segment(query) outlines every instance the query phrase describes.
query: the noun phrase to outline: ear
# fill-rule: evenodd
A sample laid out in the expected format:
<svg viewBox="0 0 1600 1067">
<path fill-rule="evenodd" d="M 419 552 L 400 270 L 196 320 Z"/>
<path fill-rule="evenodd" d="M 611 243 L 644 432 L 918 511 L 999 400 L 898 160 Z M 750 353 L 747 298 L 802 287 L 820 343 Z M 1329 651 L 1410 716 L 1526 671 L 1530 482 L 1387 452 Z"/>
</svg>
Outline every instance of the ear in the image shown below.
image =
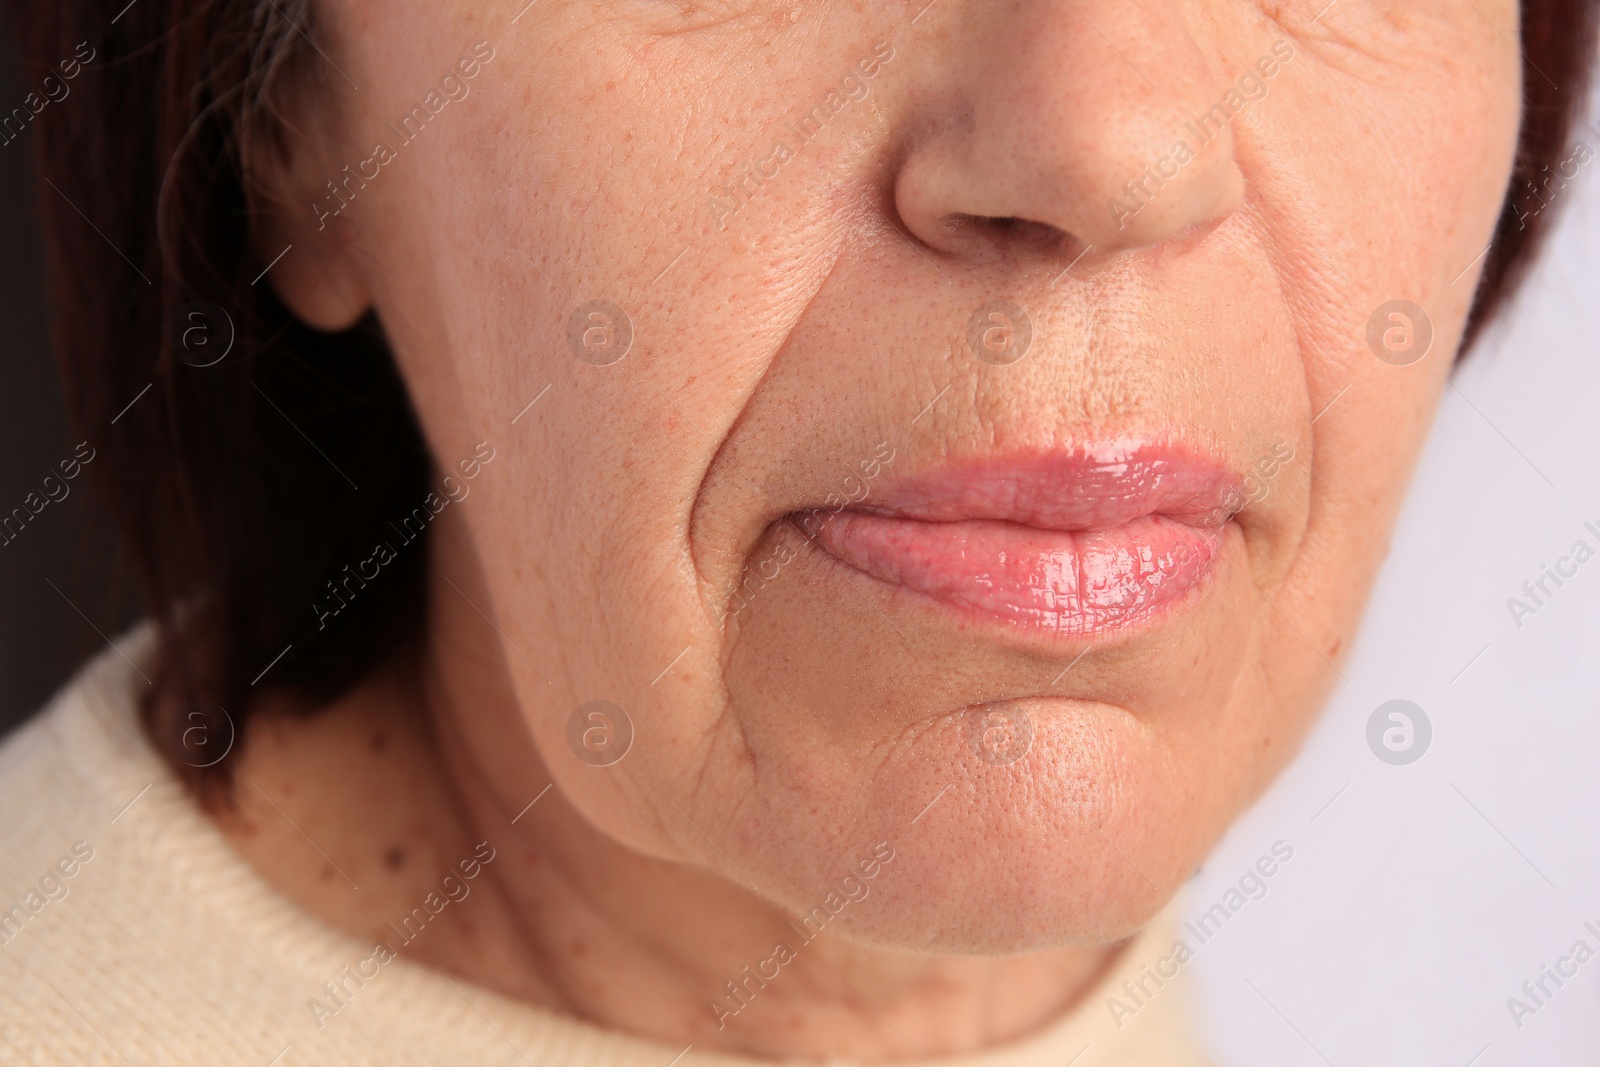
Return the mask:
<svg viewBox="0 0 1600 1067">
<path fill-rule="evenodd" d="M 321 331 L 338 332 L 353 326 L 372 306 L 361 255 L 355 247 L 356 231 L 342 201 L 329 186 L 344 176 L 328 161 L 336 155 L 337 142 L 328 136 L 334 123 L 318 121 L 314 114 L 307 123 L 285 122 L 276 129 L 250 139 L 244 162 L 254 195 L 253 246 L 261 264 L 270 264 L 267 278 L 281 300 L 300 320 Z"/>
</svg>

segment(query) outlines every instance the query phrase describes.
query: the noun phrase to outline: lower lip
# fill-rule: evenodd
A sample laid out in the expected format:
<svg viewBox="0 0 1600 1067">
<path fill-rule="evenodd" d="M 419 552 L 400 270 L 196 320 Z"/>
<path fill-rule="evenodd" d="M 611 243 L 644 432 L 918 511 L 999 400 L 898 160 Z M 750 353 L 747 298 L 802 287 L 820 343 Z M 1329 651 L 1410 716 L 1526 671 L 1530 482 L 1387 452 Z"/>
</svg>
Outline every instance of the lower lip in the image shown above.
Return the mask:
<svg viewBox="0 0 1600 1067">
<path fill-rule="evenodd" d="M 817 532 L 818 541 L 829 554 L 869 576 L 931 598 L 961 612 L 1061 636 L 1088 638 L 1124 629 L 1167 610 L 1203 581 L 1212 568 L 1225 527 L 1197 526 L 1158 515 L 1146 515 L 1105 529 L 1061 531 L 991 520 L 931 521 L 844 510 L 830 517 Z"/>
</svg>

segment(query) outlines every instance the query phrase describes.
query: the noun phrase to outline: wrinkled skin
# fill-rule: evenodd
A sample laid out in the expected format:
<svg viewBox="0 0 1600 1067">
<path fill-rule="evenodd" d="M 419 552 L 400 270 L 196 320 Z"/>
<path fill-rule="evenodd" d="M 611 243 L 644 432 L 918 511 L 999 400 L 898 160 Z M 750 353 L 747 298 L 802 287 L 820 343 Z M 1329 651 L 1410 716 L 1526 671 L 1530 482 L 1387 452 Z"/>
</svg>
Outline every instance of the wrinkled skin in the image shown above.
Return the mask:
<svg viewBox="0 0 1600 1067">
<path fill-rule="evenodd" d="M 310 324 L 337 330 L 376 309 L 442 470 L 489 444 L 496 455 L 432 524 L 427 641 L 316 717 L 264 717 L 247 740 L 232 835 L 257 868 L 309 909 L 364 937 L 408 909 L 481 839 L 499 850 L 474 898 L 408 953 L 517 996 L 662 1041 L 767 1054 L 891 1059 L 980 1049 L 1039 1029 L 1070 1005 L 1122 940 L 1159 911 L 1237 814 L 1290 758 L 1336 677 L 1444 383 L 1510 171 L 1519 102 L 1515 4 L 1421 2 L 1187 3 L 1176 0 L 749 2 L 506 2 L 321 0 L 315 34 L 326 57 L 298 75 L 284 156 L 255 164 L 273 199 L 258 240 L 279 294 Z M 784 518 L 858 492 L 876 455 L 880 477 L 974 456 L 1129 440 L 1180 443 L 1250 481 L 1249 501 L 1223 527 L 1214 569 L 1190 597 L 1139 625 L 1083 641 L 970 621 L 842 565 Z M 708 1002 L 881 843 L 895 856 L 762 996 L 721 1028 Z M 481 40 L 494 57 L 337 212 L 324 184 L 358 161 Z M 966 339 L 973 310 L 998 298 L 1027 310 L 1034 334 L 1027 356 L 1003 367 L 976 358 Z M 568 717 L 594 698 L 622 707 L 635 732 L 625 759 L 595 768 L 568 749 Z M 1434 337 L 1425 357 L 1401 367 L 1373 355 L 1367 321 L 1395 298 L 1425 308 Z M 575 308 L 603 298 L 629 316 L 632 347 L 609 366 L 577 359 L 567 337 Z M 1004 698 L 1029 721 L 1032 747 L 1012 764 L 981 759 L 966 730 L 966 709 Z M 1228 129 L 1200 145 L 1184 126 L 1235 92 Z M 774 146 L 818 103 L 828 121 L 786 158 Z M 353 892 L 268 805 L 266 794 L 363 889 Z M 1170 176 L 1137 206 L 1126 190 L 1150 166 Z M 761 176 L 742 201 L 726 194 L 747 166 Z"/>
</svg>

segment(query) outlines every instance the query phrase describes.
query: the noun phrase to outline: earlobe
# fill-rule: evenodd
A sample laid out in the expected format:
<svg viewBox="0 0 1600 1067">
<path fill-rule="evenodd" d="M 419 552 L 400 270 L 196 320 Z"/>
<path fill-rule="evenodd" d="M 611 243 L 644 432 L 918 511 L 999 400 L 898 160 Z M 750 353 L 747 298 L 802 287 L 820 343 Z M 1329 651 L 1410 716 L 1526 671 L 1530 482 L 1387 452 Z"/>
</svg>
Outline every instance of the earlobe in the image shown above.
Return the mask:
<svg viewBox="0 0 1600 1067">
<path fill-rule="evenodd" d="M 349 219 L 340 216 L 345 203 L 335 200 L 331 209 L 320 162 L 324 154 L 303 132 L 285 130 L 280 142 L 248 163 L 259 198 L 253 242 L 260 263 L 267 268 L 265 279 L 296 318 L 317 329 L 332 333 L 350 328 L 365 315 L 372 303 Z"/>
<path fill-rule="evenodd" d="M 309 223 L 296 217 L 291 205 L 276 205 L 259 221 L 256 248 L 262 262 L 272 264 L 264 281 L 269 282 L 285 305 L 304 323 L 325 332 L 337 332 L 350 328 L 367 313 L 371 300 L 364 280 L 360 274 L 349 225 L 336 217 L 327 219 L 324 227 L 319 228 L 311 208 L 302 209 Z"/>
</svg>

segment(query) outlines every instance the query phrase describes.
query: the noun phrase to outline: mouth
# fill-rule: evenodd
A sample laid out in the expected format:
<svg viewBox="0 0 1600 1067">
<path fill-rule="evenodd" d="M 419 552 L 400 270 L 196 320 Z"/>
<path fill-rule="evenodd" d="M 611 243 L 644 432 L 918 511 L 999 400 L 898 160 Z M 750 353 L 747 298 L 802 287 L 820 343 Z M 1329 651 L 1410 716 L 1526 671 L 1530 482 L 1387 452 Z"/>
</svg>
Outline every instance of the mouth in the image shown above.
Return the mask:
<svg viewBox="0 0 1600 1067">
<path fill-rule="evenodd" d="M 1117 445 L 1072 452 L 1042 452 L 943 466 L 873 487 L 869 497 L 838 511 L 812 511 L 796 517 L 801 528 L 825 553 L 852 569 L 969 617 L 1068 638 L 1095 639 L 1152 619 L 1176 606 L 1214 570 L 1227 526 L 1243 502 L 1236 480 L 1218 463 L 1177 448 Z"/>
</svg>

